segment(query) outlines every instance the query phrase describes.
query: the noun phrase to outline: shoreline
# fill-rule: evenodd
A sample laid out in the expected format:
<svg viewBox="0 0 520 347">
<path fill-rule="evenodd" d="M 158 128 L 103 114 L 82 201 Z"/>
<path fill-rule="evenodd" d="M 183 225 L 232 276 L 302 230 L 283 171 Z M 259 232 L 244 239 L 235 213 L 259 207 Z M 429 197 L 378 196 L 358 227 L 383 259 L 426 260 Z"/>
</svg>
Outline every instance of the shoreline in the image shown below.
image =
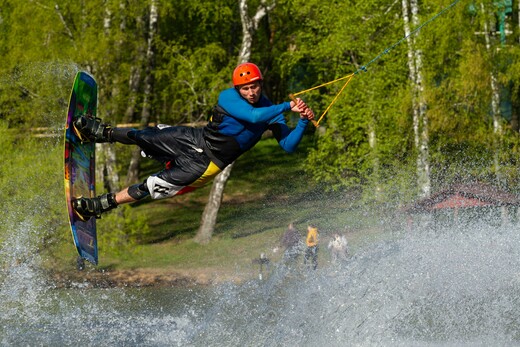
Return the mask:
<svg viewBox="0 0 520 347">
<path fill-rule="evenodd" d="M 227 272 L 217 269 L 192 269 L 188 270 L 148 269 L 138 268 L 140 269 L 122 270 L 102 270 L 92 269 L 70 272 L 48 272 L 47 276 L 56 288 L 64 289 L 77 288 L 132 288 L 155 287 L 181 287 L 208 286 L 231 282 L 237 284 L 241 283 L 249 277 L 244 274 L 232 273 Z"/>
</svg>

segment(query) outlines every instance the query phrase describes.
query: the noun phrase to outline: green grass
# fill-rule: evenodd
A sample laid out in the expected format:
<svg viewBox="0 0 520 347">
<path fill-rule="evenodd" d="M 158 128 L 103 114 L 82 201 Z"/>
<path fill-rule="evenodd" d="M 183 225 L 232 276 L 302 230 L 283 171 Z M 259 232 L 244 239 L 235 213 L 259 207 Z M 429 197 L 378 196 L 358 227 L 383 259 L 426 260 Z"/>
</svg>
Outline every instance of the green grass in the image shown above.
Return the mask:
<svg viewBox="0 0 520 347">
<path fill-rule="evenodd" d="M 203 246 L 193 242 L 210 189 L 210 185 L 186 195 L 164 200 L 150 200 L 117 210 L 98 222 L 100 261 L 99 268 L 132 269 L 136 268 L 173 269 L 232 269 L 239 271 L 251 268 L 252 260 L 259 257 L 262 252 L 275 260 L 280 256 L 281 251 L 276 252 L 282 234 L 290 222 L 295 222 L 304 239 L 307 223 L 314 223 L 319 227 L 323 242 L 322 248 L 326 250 L 326 238 L 333 232 L 343 232 L 345 226 L 357 231 L 348 236 L 352 248 L 359 247 L 369 235 L 375 235 L 380 232 L 374 227 L 379 221 L 367 218 L 367 210 L 354 205 L 356 197 L 342 192 L 330 193 L 306 174 L 304 168 L 307 151 L 313 144 L 312 136 L 306 136 L 297 152 L 292 154 L 284 153 L 273 138 L 264 139 L 255 147 L 237 160 L 225 190 L 224 201 L 219 212 L 217 224 L 211 242 Z M 143 221 L 146 226 L 141 234 L 138 230 L 129 236 L 129 242 L 116 249 L 103 243 L 103 233 L 111 233 L 114 224 L 126 218 Z M 52 265 L 69 269 L 74 267 L 75 251 L 70 242 L 57 253 L 56 258 L 61 265 Z M 144 168 L 144 176 L 161 168 L 150 161 Z M 327 259 L 327 252 L 323 250 L 321 260 Z"/>
</svg>

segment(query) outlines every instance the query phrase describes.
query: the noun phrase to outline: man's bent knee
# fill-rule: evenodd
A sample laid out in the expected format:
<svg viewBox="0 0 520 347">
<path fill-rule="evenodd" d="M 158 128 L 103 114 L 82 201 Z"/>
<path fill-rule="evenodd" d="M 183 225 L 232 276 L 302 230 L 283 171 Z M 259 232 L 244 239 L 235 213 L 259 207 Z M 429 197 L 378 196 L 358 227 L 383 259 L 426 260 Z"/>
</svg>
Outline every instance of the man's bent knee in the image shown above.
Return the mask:
<svg viewBox="0 0 520 347">
<path fill-rule="evenodd" d="M 160 199 L 172 197 L 178 194 L 180 190 L 181 190 L 185 187 L 172 184 L 157 176 L 150 176 L 146 181 L 147 188 L 151 195 L 152 199 Z"/>
</svg>

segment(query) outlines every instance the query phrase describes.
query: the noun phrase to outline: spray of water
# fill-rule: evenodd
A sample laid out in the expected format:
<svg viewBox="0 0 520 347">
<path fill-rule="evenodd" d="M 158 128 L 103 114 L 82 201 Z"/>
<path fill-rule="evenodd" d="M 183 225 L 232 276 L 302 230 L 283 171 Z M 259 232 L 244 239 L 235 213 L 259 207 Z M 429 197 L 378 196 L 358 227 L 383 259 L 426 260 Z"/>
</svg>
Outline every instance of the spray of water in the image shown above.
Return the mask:
<svg viewBox="0 0 520 347">
<path fill-rule="evenodd" d="M 39 229 L 29 222 L 23 222 L 12 229 L 13 233 L 3 242 L 0 251 L 1 268 L 0 277 L 0 345 L 5 346 L 19 345 L 70 346 L 80 345 L 91 346 L 116 345 L 183 346 L 188 342 L 185 330 L 192 328 L 189 310 L 185 310 L 186 305 L 177 305 L 173 308 L 163 309 L 168 302 L 162 302 L 156 298 L 157 292 L 148 294 L 130 290 L 118 289 L 57 289 L 41 270 L 42 261 L 34 241 L 38 236 Z M 164 300 L 175 299 L 174 295 L 167 292 L 159 296 Z M 181 299 L 188 297 L 182 294 Z"/>
<path fill-rule="evenodd" d="M 301 345 L 309 346 L 382 345 L 420 346 L 425 345 L 504 345 L 518 344 L 520 337 L 518 302 L 520 298 L 520 277 L 517 269 L 520 264 L 520 237 L 515 226 L 497 228 L 487 225 L 474 225 L 468 228 L 451 228 L 434 232 L 416 229 L 392 241 L 376 243 L 359 252 L 343 266 L 322 268 L 316 272 L 292 273 L 282 267 L 262 285 L 251 284 L 222 290 L 218 301 L 201 327 L 201 341 L 209 341 L 214 344 L 239 346 L 254 341 L 253 345 L 263 346 L 280 345 L 286 346 Z"/>
<path fill-rule="evenodd" d="M 514 345 L 520 342 L 520 236 L 517 225 L 495 226 L 483 223 L 432 230 L 428 226 L 394 234 L 392 239 L 373 243 L 359 250 L 344 264 L 335 265 L 324 263 L 315 271 L 299 266 L 278 264 L 263 281 L 255 280 L 239 285 L 227 284 L 216 287 L 193 289 L 172 288 L 152 289 L 59 289 L 39 271 L 41 259 L 32 239 L 40 237 L 41 228 L 26 220 L 12 224 L 12 232 L 3 242 L 0 251 L 1 266 L 0 281 L 0 345 L 30 345 L 37 341 L 43 345 L 84 345 L 199 346 L 292 346 L 399 345 L 403 346 L 458 345 Z"/>
<path fill-rule="evenodd" d="M 218 287 L 191 289 L 180 288 L 144 289 L 57 289 L 41 270 L 42 259 L 38 251 L 39 239 L 55 227 L 13 210 L 7 212 L 2 222 L 5 230 L 0 247 L 0 345 L 70 345 L 209 346 L 360 346 L 515 345 L 520 344 L 520 236 L 517 225 L 493 226 L 476 220 L 474 224 L 433 230 L 427 226 L 408 231 L 395 230 L 391 240 L 375 242 L 360 249 L 344 264 L 334 266 L 322 263 L 317 271 L 280 264 L 262 281 L 256 280 L 240 285 L 226 284 Z M 50 71 L 54 75 L 72 76 L 75 68 L 68 66 L 64 71 Z M 43 204 L 36 202 L 30 206 L 35 215 L 45 213 L 36 209 Z M 34 71 L 44 71 L 39 66 Z"/>
</svg>

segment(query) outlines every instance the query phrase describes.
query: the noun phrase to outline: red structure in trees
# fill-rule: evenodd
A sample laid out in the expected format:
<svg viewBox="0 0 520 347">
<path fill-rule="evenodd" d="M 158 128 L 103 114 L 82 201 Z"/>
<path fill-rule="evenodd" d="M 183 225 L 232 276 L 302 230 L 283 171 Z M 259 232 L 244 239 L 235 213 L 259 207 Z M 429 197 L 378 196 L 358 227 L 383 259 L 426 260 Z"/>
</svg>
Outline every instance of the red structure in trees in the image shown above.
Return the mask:
<svg viewBox="0 0 520 347">
<path fill-rule="evenodd" d="M 456 223 L 461 221 L 460 214 L 464 212 L 463 220 L 466 221 L 470 220 L 474 221 L 479 219 L 488 220 L 500 221 L 502 224 L 511 221 L 512 217 L 516 217 L 518 205 L 520 207 L 520 198 L 516 195 L 500 190 L 495 187 L 489 185 L 474 183 L 476 184 L 463 184 L 453 185 L 428 197 L 417 201 L 405 209 L 409 217 L 410 226 L 414 220 L 413 215 L 422 214 L 428 214 L 432 216 L 434 222 L 441 220 L 445 223 Z"/>
</svg>

